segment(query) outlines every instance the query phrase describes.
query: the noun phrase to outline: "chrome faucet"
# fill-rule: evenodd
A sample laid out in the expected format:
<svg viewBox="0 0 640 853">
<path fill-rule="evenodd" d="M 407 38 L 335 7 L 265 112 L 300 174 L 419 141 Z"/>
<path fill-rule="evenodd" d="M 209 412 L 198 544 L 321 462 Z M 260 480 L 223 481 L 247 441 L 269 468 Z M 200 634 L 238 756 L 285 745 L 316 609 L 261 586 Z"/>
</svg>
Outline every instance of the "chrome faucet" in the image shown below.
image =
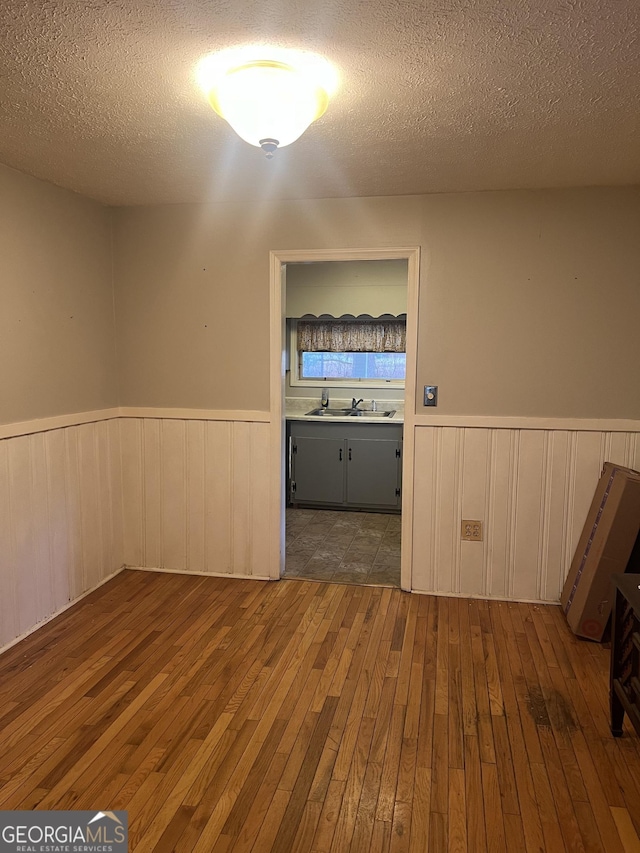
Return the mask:
<svg viewBox="0 0 640 853">
<path fill-rule="evenodd" d="M 356 409 L 359 404 L 363 402 L 363 399 L 356 401 L 355 397 L 353 398 L 352 399 L 351 409 Z"/>
</svg>

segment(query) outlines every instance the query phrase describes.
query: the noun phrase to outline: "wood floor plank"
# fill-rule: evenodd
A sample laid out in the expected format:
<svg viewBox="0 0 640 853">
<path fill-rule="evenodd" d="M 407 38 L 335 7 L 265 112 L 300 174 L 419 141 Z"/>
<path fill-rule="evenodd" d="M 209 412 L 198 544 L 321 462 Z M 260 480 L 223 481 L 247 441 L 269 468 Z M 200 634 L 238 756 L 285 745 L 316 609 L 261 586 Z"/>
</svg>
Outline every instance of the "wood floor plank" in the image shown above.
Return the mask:
<svg viewBox="0 0 640 853">
<path fill-rule="evenodd" d="M 338 698 L 333 696 L 327 696 L 323 709 L 316 721 L 308 741 L 305 757 L 291 792 L 287 807 L 273 845 L 276 850 L 292 849 L 305 809 L 308 796 L 322 751 L 323 746 L 335 714 Z"/>
<path fill-rule="evenodd" d="M 307 800 L 298 824 L 294 840 L 291 849 L 293 853 L 308 853 L 311 847 L 320 818 L 322 807 L 320 802 Z"/>
<path fill-rule="evenodd" d="M 360 853 L 526 852 L 629 853 L 640 849 L 640 739 L 627 722 L 622 740 L 611 738 L 608 726 L 608 648 L 573 637 L 558 607 L 408 595 L 396 589 L 289 581 L 276 583 L 125 571 L 0 657 L 0 808 L 108 808 L 129 810 L 130 848 L 135 853 Z"/>
<path fill-rule="evenodd" d="M 383 767 L 376 811 L 376 819 L 386 822 L 391 822 L 393 818 L 397 793 L 398 776 L 400 768 L 400 757 L 402 750 L 402 732 L 404 728 L 405 707 L 401 705 L 394 704 L 392 710 Z"/>
<path fill-rule="evenodd" d="M 471 848 L 481 853 L 487 853 L 487 843 L 484 812 L 480 757 L 477 736 L 465 736 L 465 758 L 464 767 L 467 832 Z"/>
<path fill-rule="evenodd" d="M 466 814 L 465 789 L 465 776 L 464 769 L 450 768 L 449 775 L 449 800 L 448 823 L 448 850 L 452 853 L 465 853 L 468 849 L 467 823 Z"/>
<path fill-rule="evenodd" d="M 448 715 L 450 723 L 448 727 L 449 747 L 449 768 L 464 769 L 464 745 L 463 740 L 464 736 L 460 649 L 459 642 L 449 642 L 448 655 L 448 667 L 449 671 L 448 688 Z M 450 613 L 450 620 L 454 619 L 454 613 Z M 457 612 L 455 616 L 457 624 Z"/>
<path fill-rule="evenodd" d="M 277 787 L 286 759 L 284 755 L 276 753 L 273 758 L 243 823 L 234 841 L 233 847 L 234 853 L 248 853 L 254 846 L 271 807 L 272 801 L 277 791 Z M 183 838 L 182 845 L 176 849 L 176 853 L 187 853 L 192 850 L 196 840 L 200 833 L 202 826 L 200 826 L 192 839 Z"/>
<path fill-rule="evenodd" d="M 361 728 L 348 775 L 344 787 L 340 805 L 336 815 L 330 848 L 318 847 L 319 840 L 314 838 L 314 849 L 329 849 L 334 853 L 339 853 L 350 848 L 359 812 L 363 787 L 368 773 L 374 777 L 374 791 L 379 780 L 381 768 L 380 759 L 377 755 L 377 762 L 369 762 L 369 755 L 374 749 L 374 736 L 380 738 L 383 734 L 392 702 L 386 702 L 387 714 L 383 720 L 374 726 Z M 372 833 L 375 801 L 372 797 L 373 802 L 370 812 L 370 818 L 367 835 Z M 376 733 L 376 727 L 382 731 Z"/>
<path fill-rule="evenodd" d="M 346 788 L 347 780 L 332 780 L 329 784 L 312 844 L 310 849 L 311 853 L 326 853 L 331 847 Z M 370 725 L 369 738 L 372 733 L 373 726 Z"/>
<path fill-rule="evenodd" d="M 496 764 L 501 795 L 502 812 L 506 814 L 520 814 L 520 810 L 513 765 L 513 758 L 508 733 L 506 720 L 504 716 L 492 716 L 492 726 L 496 758 Z"/>
<path fill-rule="evenodd" d="M 553 733 L 550 729 L 540 731 L 540 739 L 544 757 L 547 774 L 558 818 L 560 828 L 567 850 L 579 853 L 585 853 L 578 824 L 563 770 Z"/>
<path fill-rule="evenodd" d="M 479 606 L 478 602 L 473 601 L 470 608 L 470 634 L 472 653 L 472 661 L 474 676 L 475 696 L 481 760 L 485 763 L 495 764 L 496 760 L 491 717 L 488 686 L 485 667 L 485 656 L 482 637 L 482 630 L 480 625 Z"/>
<path fill-rule="evenodd" d="M 508 814 L 503 815 L 504 820 L 505 842 L 507 851 L 523 851 L 527 849 L 523 825 L 520 815 Z"/>
<path fill-rule="evenodd" d="M 417 767 L 415 777 L 415 786 L 412 804 L 412 815 L 409 846 L 410 853 L 417 853 L 428 849 L 430 834 L 430 809 L 432 772 L 430 768 L 423 768 Z"/>
<path fill-rule="evenodd" d="M 290 793 L 282 790 L 277 790 L 274 795 L 263 823 L 260 829 L 260 836 L 251 849 L 256 853 L 260 853 L 273 850 L 274 853 L 278 853 L 274 843 L 276 837 L 283 821 L 290 797 Z M 203 848 L 207 850 L 208 846 Z"/>
<path fill-rule="evenodd" d="M 398 801 L 395 805 L 393 819 L 391 828 L 390 853 L 408 853 L 412 816 L 412 811 L 409 803 Z"/>
<path fill-rule="evenodd" d="M 576 814 L 584 848 L 587 853 L 604 853 L 604 848 L 591 806 L 588 802 L 576 801 L 574 807 Z"/>
<path fill-rule="evenodd" d="M 426 618 L 424 660 L 423 665 L 422 689 L 419 702 L 418 744 L 416 762 L 417 768 L 431 768 L 432 764 L 433 742 L 433 725 L 435 710 L 436 656 L 438 627 L 437 618 L 437 600 L 431 598 Z"/>
<path fill-rule="evenodd" d="M 537 853 L 544 849 L 544 843 L 539 803 L 536 797 L 533 780 L 532 767 L 528 759 L 528 755 L 520 719 L 520 714 L 507 718 L 507 723 L 518 796 L 518 800 L 525 837 L 526 849 L 528 853 Z"/>
<path fill-rule="evenodd" d="M 567 849 L 563 838 L 545 764 L 538 765 L 532 765 L 532 775 L 541 821 L 546 850 L 556 850 L 561 853 Z"/>
<path fill-rule="evenodd" d="M 598 771 L 593 761 L 588 744 L 581 732 L 575 732 L 572 739 L 577 762 L 580 769 L 601 840 L 607 853 L 623 853 L 623 848 L 610 810 L 608 788 L 603 788 Z"/>
<path fill-rule="evenodd" d="M 625 853 L 640 853 L 640 838 L 639 838 L 627 809 L 612 807 L 611 810 Z"/>
<path fill-rule="evenodd" d="M 482 776 L 484 811 L 485 824 L 486 828 L 487 848 L 492 853 L 506 853 L 504 818 L 500 802 L 500 792 L 496 764 L 482 763 Z"/>
<path fill-rule="evenodd" d="M 448 714 L 435 714 L 434 718 L 432 767 L 433 771 L 431 795 L 431 813 L 448 814 L 449 790 L 448 731 Z"/>
<path fill-rule="evenodd" d="M 400 763 L 398 773 L 398 778 L 395 798 L 397 802 L 401 802 L 409 804 L 413 801 L 414 793 L 417 747 L 417 739 L 412 739 L 404 737 L 401 743 Z"/>
<path fill-rule="evenodd" d="M 469 603 L 461 598 L 458 612 L 460 629 L 460 665 L 461 671 L 460 675 L 462 708 L 462 719 L 463 735 L 473 737 L 477 730 L 477 710 L 471 641 L 469 614 Z"/>
</svg>

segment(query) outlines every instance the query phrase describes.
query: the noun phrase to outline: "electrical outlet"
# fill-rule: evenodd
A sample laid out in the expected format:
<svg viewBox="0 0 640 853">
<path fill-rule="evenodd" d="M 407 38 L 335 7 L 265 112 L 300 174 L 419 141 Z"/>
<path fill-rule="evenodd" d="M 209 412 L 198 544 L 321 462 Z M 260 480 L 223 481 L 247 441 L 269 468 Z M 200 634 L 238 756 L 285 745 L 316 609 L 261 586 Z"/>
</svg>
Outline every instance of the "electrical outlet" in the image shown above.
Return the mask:
<svg viewBox="0 0 640 853">
<path fill-rule="evenodd" d="M 467 541 L 483 541 L 483 522 L 478 520 L 462 520 L 461 525 L 461 539 Z"/>
</svg>

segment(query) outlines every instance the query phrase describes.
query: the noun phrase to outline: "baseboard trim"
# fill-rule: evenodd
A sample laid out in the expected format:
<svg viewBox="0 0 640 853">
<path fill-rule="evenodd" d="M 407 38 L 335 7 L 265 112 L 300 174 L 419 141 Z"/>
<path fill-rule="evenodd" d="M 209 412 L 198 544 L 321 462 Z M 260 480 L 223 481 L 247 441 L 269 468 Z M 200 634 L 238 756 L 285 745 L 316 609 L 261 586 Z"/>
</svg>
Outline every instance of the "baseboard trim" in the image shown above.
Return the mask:
<svg viewBox="0 0 640 853">
<path fill-rule="evenodd" d="M 123 568 L 129 570 L 156 573 L 163 573 L 209 577 L 245 580 L 269 581 L 276 580 L 267 576 L 232 573 L 192 571 L 164 568 L 134 566 L 128 565 Z"/>
<path fill-rule="evenodd" d="M 31 628 L 16 638 L 0 648 L 0 656 L 4 653 L 56 618 L 94 592 L 121 573 L 126 567 L 122 566 L 99 582 L 97 585 L 86 591 L 43 620 L 37 623 Z"/>
<path fill-rule="evenodd" d="M 433 596 L 440 597 L 502 602 L 507 603 L 520 603 L 555 606 L 560 606 L 560 601 L 545 600 L 539 599 L 518 598 L 477 594 L 454 592 L 430 591 L 415 589 L 409 590 L 412 594 Z"/>
</svg>

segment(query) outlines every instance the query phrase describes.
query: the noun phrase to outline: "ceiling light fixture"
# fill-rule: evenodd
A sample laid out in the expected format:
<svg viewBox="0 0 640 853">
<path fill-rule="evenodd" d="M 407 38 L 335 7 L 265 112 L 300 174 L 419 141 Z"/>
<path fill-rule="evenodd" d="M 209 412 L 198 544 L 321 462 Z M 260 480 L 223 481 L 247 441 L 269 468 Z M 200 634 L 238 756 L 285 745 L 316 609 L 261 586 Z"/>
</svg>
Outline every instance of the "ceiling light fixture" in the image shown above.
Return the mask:
<svg viewBox="0 0 640 853">
<path fill-rule="evenodd" d="M 309 53 L 285 49 L 258 47 L 244 47 L 205 57 L 198 65 L 197 78 L 213 109 L 226 120 L 243 140 L 265 151 L 267 158 L 271 158 L 276 149 L 290 144 L 299 138 L 312 122 L 322 116 L 337 85 L 337 74 L 331 65 L 321 57 Z"/>
</svg>

